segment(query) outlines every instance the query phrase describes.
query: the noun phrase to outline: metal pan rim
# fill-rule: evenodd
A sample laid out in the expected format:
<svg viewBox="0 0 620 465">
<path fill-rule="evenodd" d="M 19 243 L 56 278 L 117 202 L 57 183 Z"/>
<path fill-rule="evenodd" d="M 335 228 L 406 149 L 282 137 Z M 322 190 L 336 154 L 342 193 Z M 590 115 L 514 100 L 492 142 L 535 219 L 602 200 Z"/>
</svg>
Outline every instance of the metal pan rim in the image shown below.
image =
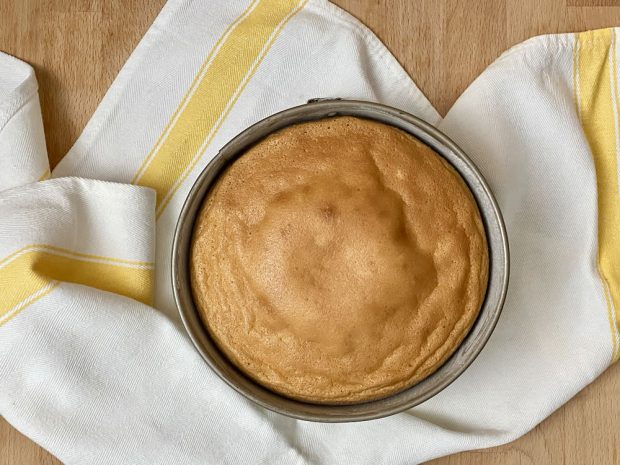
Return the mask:
<svg viewBox="0 0 620 465">
<path fill-rule="evenodd" d="M 247 128 L 225 145 L 203 170 L 196 180 L 183 205 L 174 234 L 172 250 L 171 270 L 174 298 L 184 326 L 197 351 L 216 374 L 236 391 L 264 408 L 301 420 L 325 422 L 347 422 L 377 419 L 398 413 L 418 405 L 437 394 L 458 378 L 472 363 L 486 344 L 499 319 L 506 295 L 509 277 L 509 252 L 507 235 L 500 209 L 487 183 L 475 165 L 458 146 L 437 128 L 410 114 L 398 109 L 373 102 L 335 99 L 314 99 L 305 104 L 285 110 L 268 117 Z M 189 275 L 189 251 L 195 217 L 210 187 L 225 167 L 253 144 L 275 131 L 292 124 L 341 115 L 347 115 L 379 121 L 402 129 L 430 146 L 456 169 L 468 185 L 478 204 L 486 231 L 489 250 L 489 282 L 485 299 L 477 319 L 464 339 L 449 359 L 435 372 L 410 388 L 388 397 L 364 403 L 340 405 L 310 404 L 285 397 L 262 387 L 244 375 L 223 356 L 211 340 L 198 315 L 193 303 Z"/>
</svg>

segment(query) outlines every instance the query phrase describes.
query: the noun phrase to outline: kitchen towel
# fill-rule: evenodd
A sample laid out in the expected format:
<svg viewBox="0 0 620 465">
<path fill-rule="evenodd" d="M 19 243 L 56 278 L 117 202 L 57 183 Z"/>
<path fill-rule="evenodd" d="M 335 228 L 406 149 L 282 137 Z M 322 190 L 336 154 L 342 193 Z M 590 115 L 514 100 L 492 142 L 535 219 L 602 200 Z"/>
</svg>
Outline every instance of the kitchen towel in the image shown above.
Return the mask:
<svg viewBox="0 0 620 465">
<path fill-rule="evenodd" d="M 3 54 L 0 60 L 0 412 L 11 424 L 68 464 L 374 464 L 413 464 L 455 452 L 505 443 L 525 433 L 583 388 L 619 357 L 617 311 L 620 301 L 620 199 L 618 191 L 618 29 L 532 38 L 503 54 L 466 90 L 443 120 L 382 44 L 359 22 L 325 0 L 248 0 L 210 1 L 170 0 L 126 63 L 77 142 L 49 176 L 35 79 L 31 67 Z M 323 424 L 299 421 L 261 409 L 231 390 L 208 369 L 183 332 L 173 304 L 169 274 L 171 239 L 179 211 L 194 179 L 224 143 L 258 119 L 316 97 L 364 98 L 401 108 L 441 128 L 468 153 L 491 185 L 505 217 L 511 251 L 511 281 L 505 308 L 493 336 L 476 361 L 457 381 L 423 405 L 389 418 L 353 424 Z"/>
</svg>

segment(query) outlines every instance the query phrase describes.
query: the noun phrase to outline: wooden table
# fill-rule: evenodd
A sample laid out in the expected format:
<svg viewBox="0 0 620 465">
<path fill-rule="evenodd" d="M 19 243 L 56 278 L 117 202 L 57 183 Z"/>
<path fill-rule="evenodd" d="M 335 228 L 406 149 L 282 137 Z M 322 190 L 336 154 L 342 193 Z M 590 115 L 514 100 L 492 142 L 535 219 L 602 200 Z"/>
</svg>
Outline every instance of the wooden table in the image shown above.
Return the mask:
<svg viewBox="0 0 620 465">
<path fill-rule="evenodd" d="M 620 25 L 620 0 L 336 0 L 335 2 L 365 22 L 386 44 L 441 113 L 445 113 L 470 82 L 502 52 L 512 45 L 537 34 L 573 31 Z M 25 60 L 35 66 L 40 86 L 40 93 L 50 161 L 54 166 L 75 140 L 122 65 L 163 5 L 163 0 L 0 0 L 0 49 Z M 503 465 L 534 464 L 612 465 L 620 463 L 620 366 L 615 366 L 529 434 L 511 444 L 486 450 L 464 453 L 433 461 L 434 465 L 499 464 Z M 0 420 L 0 465 L 26 465 L 59 464 L 56 459 Z"/>
</svg>

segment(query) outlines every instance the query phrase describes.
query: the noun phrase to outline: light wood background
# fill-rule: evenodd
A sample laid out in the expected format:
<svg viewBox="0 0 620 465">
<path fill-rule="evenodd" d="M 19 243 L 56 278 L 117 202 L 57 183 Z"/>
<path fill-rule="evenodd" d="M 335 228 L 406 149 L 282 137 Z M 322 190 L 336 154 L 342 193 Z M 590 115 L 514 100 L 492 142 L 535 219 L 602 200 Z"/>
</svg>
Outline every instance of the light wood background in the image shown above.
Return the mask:
<svg viewBox="0 0 620 465">
<path fill-rule="evenodd" d="M 502 52 L 512 45 L 537 34 L 573 31 L 620 25 L 620 0 L 334 0 L 373 29 L 404 66 L 433 104 L 443 114 L 474 78 Z M 40 94 L 50 160 L 54 166 L 75 140 L 122 65 L 163 5 L 163 0 L 0 0 L 0 49 L 16 56 L 34 65 L 40 85 Z M 433 461 L 433 465 L 510 465 L 541 464 L 610 465 L 620 463 L 620 366 L 615 366 L 529 434 L 511 444 L 486 450 L 464 453 Z M 0 419 L 0 465 L 57 465 L 58 461 Z"/>
</svg>

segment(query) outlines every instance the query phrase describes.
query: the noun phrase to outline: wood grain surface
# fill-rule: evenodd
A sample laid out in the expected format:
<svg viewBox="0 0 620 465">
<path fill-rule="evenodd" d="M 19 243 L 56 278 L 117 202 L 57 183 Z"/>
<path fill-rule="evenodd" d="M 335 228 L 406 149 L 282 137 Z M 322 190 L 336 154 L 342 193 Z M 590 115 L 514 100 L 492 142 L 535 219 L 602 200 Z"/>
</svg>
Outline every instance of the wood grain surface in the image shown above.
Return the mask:
<svg viewBox="0 0 620 465">
<path fill-rule="evenodd" d="M 537 34 L 574 31 L 620 25 L 620 0 L 336 0 L 335 2 L 362 20 L 376 33 L 399 60 L 442 115 L 474 78 L 501 53 L 512 45 Z M 164 0 L 0 0 L 0 49 L 31 63 L 35 68 L 39 84 L 48 151 L 52 166 L 58 162 L 77 137 L 120 68 L 161 8 Z M 433 461 L 432 465 L 501 465 L 543 464 L 608 465 L 620 463 L 620 366 L 614 366 L 557 412 L 527 435 L 508 445 L 485 450 L 463 453 Z M 0 465 L 58 465 L 57 460 L 0 419 Z"/>
</svg>

